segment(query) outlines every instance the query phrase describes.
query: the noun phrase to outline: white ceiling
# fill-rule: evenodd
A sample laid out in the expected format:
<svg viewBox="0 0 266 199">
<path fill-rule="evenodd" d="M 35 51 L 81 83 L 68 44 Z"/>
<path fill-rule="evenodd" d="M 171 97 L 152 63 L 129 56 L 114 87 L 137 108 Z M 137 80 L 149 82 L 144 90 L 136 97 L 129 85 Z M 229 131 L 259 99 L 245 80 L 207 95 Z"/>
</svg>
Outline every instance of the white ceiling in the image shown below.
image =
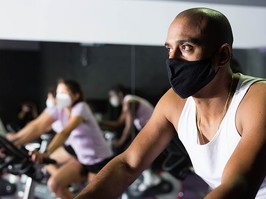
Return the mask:
<svg viewBox="0 0 266 199">
<path fill-rule="evenodd" d="M 179 2 L 177 1 L 181 2 L 180 1 L 186 2 L 190 1 L 188 2 L 206 3 L 223 4 L 236 5 L 240 5 L 244 6 L 242 5 L 251 6 L 266 6 L 266 1 L 264 0 L 169 0 L 167 1 L 172 1 Z M 153 1 L 157 1 L 155 0 L 150 0 Z"/>
<path fill-rule="evenodd" d="M 58 0 L 29 0 L 25 1 L 17 0 L 9 0 L 7 1 L 0 1 L 0 40 L 44 41 L 67 42 L 75 42 L 93 44 L 97 43 L 116 44 L 151 45 L 162 46 L 166 37 L 168 26 L 177 13 L 185 9 L 193 7 L 210 7 L 218 10 L 222 12 L 228 17 L 231 22 L 235 38 L 234 48 L 257 48 L 266 47 L 266 39 L 265 35 L 266 31 L 265 21 L 266 17 L 266 8 L 264 0 L 248 1 L 234 0 L 234 5 L 231 0 L 222 0 L 223 4 L 214 2 L 220 2 L 217 0 L 207 0 L 203 3 L 196 0 L 192 1 L 183 1 L 171 0 L 167 1 L 153 0 Z M 256 5 L 246 6 L 251 3 Z M 242 5 L 236 5 L 237 3 Z"/>
</svg>

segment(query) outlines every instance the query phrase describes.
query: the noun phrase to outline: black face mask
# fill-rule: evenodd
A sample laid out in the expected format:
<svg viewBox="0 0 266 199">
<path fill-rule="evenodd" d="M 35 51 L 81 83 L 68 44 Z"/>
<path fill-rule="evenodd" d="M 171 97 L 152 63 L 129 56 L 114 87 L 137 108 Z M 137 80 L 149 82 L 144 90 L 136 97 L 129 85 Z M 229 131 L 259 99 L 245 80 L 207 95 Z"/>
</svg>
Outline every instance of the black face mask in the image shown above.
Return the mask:
<svg viewBox="0 0 266 199">
<path fill-rule="evenodd" d="M 177 59 L 167 59 L 166 62 L 169 80 L 170 84 L 173 89 L 180 97 L 185 98 L 186 98 L 193 95 L 206 85 L 215 77 L 216 73 L 213 68 L 211 62 L 211 58 L 205 60 L 193 61 L 188 61 L 176 58 Z"/>
</svg>

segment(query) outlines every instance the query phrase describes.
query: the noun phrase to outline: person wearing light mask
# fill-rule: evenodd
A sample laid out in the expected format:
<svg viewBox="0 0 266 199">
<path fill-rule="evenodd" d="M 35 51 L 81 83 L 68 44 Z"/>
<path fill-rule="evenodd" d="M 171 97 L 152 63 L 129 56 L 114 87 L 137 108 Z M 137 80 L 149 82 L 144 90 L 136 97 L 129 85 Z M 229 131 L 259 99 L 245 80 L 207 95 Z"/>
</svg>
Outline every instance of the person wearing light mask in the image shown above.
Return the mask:
<svg viewBox="0 0 266 199">
<path fill-rule="evenodd" d="M 105 199 L 107 195 L 109 199 L 115 199 L 136 179 L 143 169 L 147 168 L 152 162 L 167 146 L 170 141 L 177 135 L 186 149 L 192 162 L 195 173 L 203 179 L 211 188 L 209 192 L 203 199 L 266 199 L 266 193 L 266 79 L 249 76 L 239 73 L 233 73 L 230 67 L 233 49 L 233 32 L 229 21 L 226 16 L 219 11 L 209 8 L 198 7 L 190 8 L 179 13 L 169 25 L 165 46 L 168 51 L 168 58 L 166 62 L 166 68 L 168 72 L 171 87 L 159 100 L 150 119 L 125 152 L 114 158 L 99 172 L 95 178 L 75 199 Z M 251 40 L 248 36 L 245 40 Z M 111 185 L 116 184 L 115 188 Z"/>
<path fill-rule="evenodd" d="M 149 119 L 152 114 L 154 107 L 150 102 L 140 96 L 129 94 L 128 89 L 121 85 L 115 85 L 109 92 L 109 102 L 113 107 L 118 108 L 120 105 L 122 108 L 120 115 L 117 120 L 107 120 L 99 121 L 99 123 L 102 128 L 106 128 L 110 130 L 117 130 L 123 127 L 121 135 L 116 135 L 116 139 L 114 139 L 112 144 L 114 152 L 118 154 L 126 150 L 129 145 L 133 140 L 137 134 L 145 125 Z M 136 187 L 136 191 L 141 193 L 154 186 L 158 186 L 161 182 L 163 185 L 162 179 L 156 172 L 149 168 L 142 172 L 143 177 L 143 181 Z"/>
<path fill-rule="evenodd" d="M 51 108 L 55 106 L 56 106 L 56 89 L 54 87 L 50 87 L 47 94 L 46 105 L 47 108 Z"/>
<path fill-rule="evenodd" d="M 49 144 L 46 151 L 43 153 L 34 151 L 32 154 L 32 160 L 42 164 L 44 158 L 48 157 L 56 160 L 58 164 L 46 166 L 46 169 L 50 175 L 50 177 L 47 184 L 49 189 L 62 199 L 69 199 L 74 197 L 73 193 L 69 191 L 69 185 L 72 183 L 82 182 L 87 176 L 90 181 L 98 171 L 113 157 L 113 153 L 105 140 L 98 124 L 89 106 L 84 100 L 83 94 L 80 86 L 75 80 L 60 80 L 57 85 L 56 92 L 56 106 L 51 108 L 47 107 L 41 115 L 34 121 L 19 132 L 18 133 L 14 143 L 19 146 L 27 143 L 43 133 L 54 124 L 54 122 L 58 123 L 56 131 L 57 133 Z"/>
<path fill-rule="evenodd" d="M 122 107 L 121 113 L 117 120 L 107 120 L 99 121 L 101 127 L 104 128 L 114 129 L 115 130 L 119 128 L 124 126 L 121 136 L 117 136 L 117 139 L 113 141 L 113 146 L 117 149 L 121 149 L 121 151 L 124 151 L 128 145 L 136 135 L 134 130 L 140 131 L 144 126 L 149 119 L 153 111 L 154 107 L 152 104 L 145 99 L 136 95 L 129 94 L 128 89 L 121 85 L 117 85 L 110 89 L 109 93 L 109 103 L 115 108 Z"/>
</svg>

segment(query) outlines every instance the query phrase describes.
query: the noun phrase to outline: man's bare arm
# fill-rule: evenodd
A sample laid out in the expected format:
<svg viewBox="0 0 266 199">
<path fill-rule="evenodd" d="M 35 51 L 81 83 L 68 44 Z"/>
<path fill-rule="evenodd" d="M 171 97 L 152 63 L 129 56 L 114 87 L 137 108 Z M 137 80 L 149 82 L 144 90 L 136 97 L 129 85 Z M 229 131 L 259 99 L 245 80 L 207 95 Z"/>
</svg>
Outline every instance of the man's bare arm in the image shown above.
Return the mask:
<svg viewBox="0 0 266 199">
<path fill-rule="evenodd" d="M 167 145 L 176 133 L 174 128 L 168 120 L 163 113 L 162 107 L 160 106 L 155 108 L 154 112 L 151 118 L 147 124 L 134 140 L 127 150 L 109 162 L 96 176 L 90 183 L 75 199 L 107 199 L 115 199 L 120 196 L 127 187 L 140 175 L 142 171 L 148 167 L 151 163 L 160 153 Z"/>
</svg>

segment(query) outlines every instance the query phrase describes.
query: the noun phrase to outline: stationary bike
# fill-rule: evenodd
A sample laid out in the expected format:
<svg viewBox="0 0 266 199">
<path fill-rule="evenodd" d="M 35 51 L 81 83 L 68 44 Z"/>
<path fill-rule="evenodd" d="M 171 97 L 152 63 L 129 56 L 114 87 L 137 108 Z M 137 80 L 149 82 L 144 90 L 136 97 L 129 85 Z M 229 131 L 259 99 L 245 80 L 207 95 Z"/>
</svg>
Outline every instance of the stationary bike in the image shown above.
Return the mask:
<svg viewBox="0 0 266 199">
<path fill-rule="evenodd" d="M 193 173 L 192 164 L 188 155 L 183 145 L 177 136 L 176 136 L 167 147 L 152 164 L 152 170 L 157 171 L 157 172 L 161 178 L 161 182 L 153 186 L 149 186 L 144 189 L 140 188 L 144 181 L 145 173 L 143 172 L 128 188 L 122 195 L 122 199 L 182 199 L 183 187 L 182 182 L 189 174 Z M 110 131 L 104 131 L 104 136 L 106 140 L 110 147 L 113 139 L 115 139 L 115 134 Z"/>
<path fill-rule="evenodd" d="M 26 175 L 27 177 L 25 186 L 24 190 L 23 199 L 34 199 L 35 187 L 36 183 L 41 181 L 44 177 L 44 175 L 41 169 L 43 165 L 38 164 L 32 161 L 27 149 L 23 147 L 18 148 L 11 142 L 4 137 L 5 136 L 0 135 L 0 148 L 1 152 L 0 161 L 0 173 L 5 174 L 12 174 L 17 176 Z M 1 196 L 7 196 L 15 193 L 16 189 L 16 185 L 9 183 L 5 178 L 1 178 L 2 181 L 6 183 L 3 183 L 11 188 L 6 190 L 6 186 L 4 191 Z M 55 164 L 57 161 L 47 158 L 43 160 L 43 164 Z"/>
</svg>

